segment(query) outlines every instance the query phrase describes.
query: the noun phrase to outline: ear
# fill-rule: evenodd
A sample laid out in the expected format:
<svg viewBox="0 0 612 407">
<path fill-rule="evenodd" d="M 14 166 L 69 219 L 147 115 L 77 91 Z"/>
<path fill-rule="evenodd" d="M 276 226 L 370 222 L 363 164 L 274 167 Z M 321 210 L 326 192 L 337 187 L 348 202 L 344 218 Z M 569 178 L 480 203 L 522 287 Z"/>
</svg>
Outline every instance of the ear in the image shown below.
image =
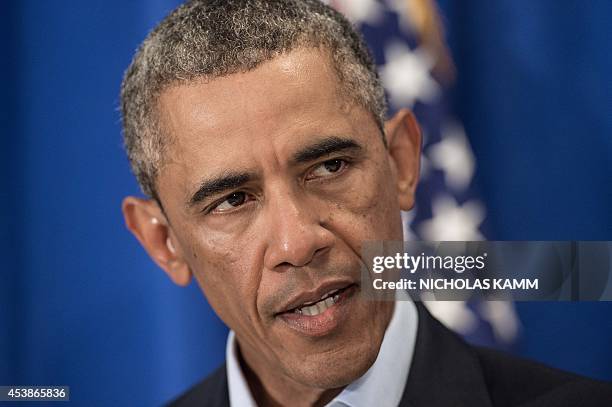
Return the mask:
<svg viewBox="0 0 612 407">
<path fill-rule="evenodd" d="M 125 198 L 122 203 L 122 210 L 127 228 L 131 231 L 145 249 L 154 262 L 164 270 L 175 284 L 185 286 L 189 284 L 192 274 L 190 268 L 184 260 L 182 254 L 176 249 L 178 245 L 166 218 L 159 206 L 154 200 L 138 198 L 130 196 Z"/>
<path fill-rule="evenodd" d="M 421 140 L 421 132 L 417 122 L 413 114 L 408 109 L 402 109 L 396 113 L 393 117 L 385 123 L 385 134 L 391 162 L 396 178 L 399 204 L 401 210 L 408 211 L 414 206 L 416 187 L 419 179 Z"/>
</svg>

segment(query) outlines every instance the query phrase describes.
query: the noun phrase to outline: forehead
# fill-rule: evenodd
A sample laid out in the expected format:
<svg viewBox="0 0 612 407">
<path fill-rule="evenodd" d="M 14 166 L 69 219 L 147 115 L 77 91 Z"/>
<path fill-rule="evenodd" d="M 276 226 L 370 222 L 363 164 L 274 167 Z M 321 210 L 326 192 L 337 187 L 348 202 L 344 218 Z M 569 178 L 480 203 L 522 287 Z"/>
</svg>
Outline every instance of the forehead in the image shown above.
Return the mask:
<svg viewBox="0 0 612 407">
<path fill-rule="evenodd" d="M 159 175 L 161 185 L 164 172 L 172 172 L 176 178 L 184 177 L 187 183 L 196 183 L 206 169 L 225 168 L 230 162 L 237 166 L 254 167 L 259 159 L 275 157 L 282 161 L 282 157 L 288 156 L 309 138 L 351 133 L 357 125 L 354 113 L 355 108 L 343 95 L 338 78 L 327 54 L 317 49 L 297 49 L 265 62 L 252 71 L 234 74 L 208 81 L 203 80 L 169 88 L 160 95 L 158 106 L 163 132 L 170 136 L 164 168 Z M 370 114 L 365 115 L 375 127 L 375 122 Z M 265 150 L 273 150 L 273 155 L 265 155 Z"/>
<path fill-rule="evenodd" d="M 176 136 L 185 131 L 203 129 L 231 129 L 249 122 L 250 116 L 243 117 L 238 114 L 259 115 L 269 113 L 279 113 L 276 108 L 282 105 L 284 114 L 297 106 L 302 110 L 309 104 L 340 101 L 339 82 L 326 52 L 309 48 L 301 48 L 266 61 L 251 71 L 208 80 L 202 79 L 166 89 L 159 97 L 158 108 L 164 130 L 168 130 L 171 136 Z"/>
</svg>

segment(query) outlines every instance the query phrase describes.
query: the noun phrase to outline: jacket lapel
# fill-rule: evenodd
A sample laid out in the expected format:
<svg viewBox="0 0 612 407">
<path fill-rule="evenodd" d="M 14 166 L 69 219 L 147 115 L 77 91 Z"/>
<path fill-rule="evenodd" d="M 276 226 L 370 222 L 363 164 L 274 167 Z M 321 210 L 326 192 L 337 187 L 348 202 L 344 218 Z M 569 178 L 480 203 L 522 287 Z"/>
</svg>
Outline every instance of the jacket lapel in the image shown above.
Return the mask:
<svg viewBox="0 0 612 407">
<path fill-rule="evenodd" d="M 413 359 L 405 389 L 399 407 L 488 407 L 492 405 L 480 365 L 470 346 L 432 317 L 421 302 L 416 302 L 419 318 L 417 337 Z"/>
</svg>

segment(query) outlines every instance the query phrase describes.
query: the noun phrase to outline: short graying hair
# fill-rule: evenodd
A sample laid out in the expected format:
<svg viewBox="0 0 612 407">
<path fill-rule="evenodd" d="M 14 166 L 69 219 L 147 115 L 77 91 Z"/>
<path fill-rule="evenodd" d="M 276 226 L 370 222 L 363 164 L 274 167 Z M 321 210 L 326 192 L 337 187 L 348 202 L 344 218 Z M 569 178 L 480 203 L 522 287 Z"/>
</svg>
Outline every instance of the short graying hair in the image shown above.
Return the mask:
<svg viewBox="0 0 612 407">
<path fill-rule="evenodd" d="M 121 88 L 121 108 L 125 148 L 133 171 L 144 193 L 158 200 L 156 188 L 156 179 L 163 164 L 164 150 L 168 143 L 168 137 L 163 138 L 156 109 L 159 95 L 164 89 L 201 78 L 212 79 L 240 72 L 246 72 L 279 55 L 301 47 L 315 47 L 327 51 L 344 93 L 354 102 L 372 113 L 382 133 L 386 109 L 384 92 L 367 46 L 345 17 L 330 7 L 317 0 L 192 0 L 182 5 L 169 14 L 146 38 L 137 51 L 125 74 Z"/>
</svg>

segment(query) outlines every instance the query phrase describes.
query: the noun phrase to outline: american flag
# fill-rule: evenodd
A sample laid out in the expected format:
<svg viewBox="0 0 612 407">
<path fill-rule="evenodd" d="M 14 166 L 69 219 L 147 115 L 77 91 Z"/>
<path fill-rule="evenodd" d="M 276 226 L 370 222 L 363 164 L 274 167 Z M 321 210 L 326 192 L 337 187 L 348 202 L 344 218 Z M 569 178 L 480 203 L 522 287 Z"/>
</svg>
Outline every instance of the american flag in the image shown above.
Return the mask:
<svg viewBox="0 0 612 407">
<path fill-rule="evenodd" d="M 455 79 L 454 67 L 445 40 L 440 15 L 433 0 L 330 0 L 326 2 L 348 17 L 363 34 L 371 49 L 387 94 L 391 114 L 403 107 L 412 109 L 420 124 L 423 134 L 420 182 L 417 191 L 415 209 L 403 214 L 405 240 L 455 241 L 473 241 L 487 239 L 486 206 L 480 198 L 475 180 L 476 162 L 464 127 L 453 112 L 449 94 Z M 505 348 L 511 347 L 519 336 L 520 324 L 511 301 L 425 301 L 427 308 L 443 323 L 469 340 L 480 344 Z"/>
</svg>

